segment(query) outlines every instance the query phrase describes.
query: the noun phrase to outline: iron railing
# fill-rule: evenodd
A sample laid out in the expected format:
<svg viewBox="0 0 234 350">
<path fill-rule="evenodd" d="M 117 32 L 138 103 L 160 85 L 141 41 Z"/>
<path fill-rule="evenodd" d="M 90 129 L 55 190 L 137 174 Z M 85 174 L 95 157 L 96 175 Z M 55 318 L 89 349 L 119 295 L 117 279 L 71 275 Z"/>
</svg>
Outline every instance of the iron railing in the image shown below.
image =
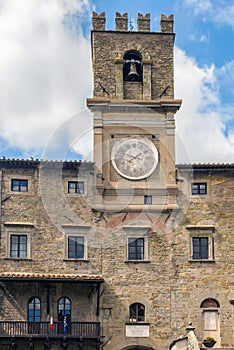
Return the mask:
<svg viewBox="0 0 234 350">
<path fill-rule="evenodd" d="M 0 321 L 0 337 L 7 337 L 11 336 L 18 337 L 26 336 L 35 337 L 43 336 L 56 337 L 63 337 L 64 335 L 67 337 L 77 337 L 85 339 L 90 338 L 96 338 L 100 337 L 100 322 L 70 322 L 66 325 L 62 322 L 54 322 L 52 328 L 49 322 L 35 322 L 13 321 Z"/>
</svg>

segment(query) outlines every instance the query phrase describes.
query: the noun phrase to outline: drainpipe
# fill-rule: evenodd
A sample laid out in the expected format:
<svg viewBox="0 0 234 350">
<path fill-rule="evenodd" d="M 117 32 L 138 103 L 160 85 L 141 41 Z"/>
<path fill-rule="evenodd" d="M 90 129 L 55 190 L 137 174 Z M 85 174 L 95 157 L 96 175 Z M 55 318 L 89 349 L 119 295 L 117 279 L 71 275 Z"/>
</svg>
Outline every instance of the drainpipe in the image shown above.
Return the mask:
<svg viewBox="0 0 234 350">
<path fill-rule="evenodd" d="M 3 171 L 0 167 L 0 239 L 1 237 L 1 233 L 2 217 L 2 189 L 3 175 Z"/>
</svg>

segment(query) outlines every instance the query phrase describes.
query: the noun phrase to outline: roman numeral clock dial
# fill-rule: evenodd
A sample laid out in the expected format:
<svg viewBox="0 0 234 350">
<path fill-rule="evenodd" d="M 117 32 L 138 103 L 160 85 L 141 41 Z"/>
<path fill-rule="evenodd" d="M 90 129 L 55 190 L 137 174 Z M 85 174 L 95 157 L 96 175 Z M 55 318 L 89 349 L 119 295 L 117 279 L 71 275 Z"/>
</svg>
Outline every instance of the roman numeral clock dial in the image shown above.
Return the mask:
<svg viewBox="0 0 234 350">
<path fill-rule="evenodd" d="M 118 173 L 122 176 L 130 180 L 140 180 L 149 177 L 153 173 L 157 166 L 158 162 L 158 152 L 156 148 L 153 143 L 149 140 L 145 138 L 127 138 L 125 139 L 121 139 L 114 144 L 111 154 L 111 159 L 113 166 Z"/>
</svg>

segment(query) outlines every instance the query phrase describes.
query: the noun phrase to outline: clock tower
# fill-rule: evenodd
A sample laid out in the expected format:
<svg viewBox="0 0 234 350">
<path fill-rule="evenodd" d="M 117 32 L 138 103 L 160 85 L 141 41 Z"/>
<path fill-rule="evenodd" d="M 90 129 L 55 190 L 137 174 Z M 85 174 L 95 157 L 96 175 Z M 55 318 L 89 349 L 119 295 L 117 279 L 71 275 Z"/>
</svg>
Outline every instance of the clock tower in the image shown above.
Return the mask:
<svg viewBox="0 0 234 350">
<path fill-rule="evenodd" d="M 173 16 L 161 16 L 161 32 L 150 32 L 150 15 L 138 14 L 137 23 L 137 30 L 129 25 L 127 13 L 121 15 L 116 12 L 115 31 L 105 30 L 105 13 L 98 14 L 94 12 L 92 20 L 93 27 L 92 39 L 93 85 L 94 85 L 93 98 L 87 99 L 87 104 L 94 116 L 94 160 L 96 168 L 94 190 L 93 209 L 103 211 L 112 212 L 170 211 L 177 208 L 176 198 L 177 190 L 175 168 L 175 125 L 174 116 L 181 104 L 181 100 L 174 99 L 174 47 Z"/>
</svg>

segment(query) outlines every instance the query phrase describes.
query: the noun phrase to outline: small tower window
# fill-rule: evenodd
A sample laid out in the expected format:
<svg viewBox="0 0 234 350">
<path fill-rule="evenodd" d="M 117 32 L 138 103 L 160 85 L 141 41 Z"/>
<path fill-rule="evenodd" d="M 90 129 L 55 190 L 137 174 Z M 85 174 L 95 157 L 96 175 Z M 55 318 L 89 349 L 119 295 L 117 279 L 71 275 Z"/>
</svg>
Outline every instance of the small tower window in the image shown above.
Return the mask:
<svg viewBox="0 0 234 350">
<path fill-rule="evenodd" d="M 133 303 L 135 304 L 131 304 L 129 308 L 129 318 L 130 322 L 144 322 L 145 320 L 145 306 L 143 304 L 139 303 Z"/>
<path fill-rule="evenodd" d="M 143 81 L 142 77 L 143 73 L 142 68 L 142 57 L 140 53 L 134 50 L 130 50 L 132 51 L 127 51 L 124 55 L 123 73 L 123 77 L 124 81 L 142 82 Z"/>
</svg>

